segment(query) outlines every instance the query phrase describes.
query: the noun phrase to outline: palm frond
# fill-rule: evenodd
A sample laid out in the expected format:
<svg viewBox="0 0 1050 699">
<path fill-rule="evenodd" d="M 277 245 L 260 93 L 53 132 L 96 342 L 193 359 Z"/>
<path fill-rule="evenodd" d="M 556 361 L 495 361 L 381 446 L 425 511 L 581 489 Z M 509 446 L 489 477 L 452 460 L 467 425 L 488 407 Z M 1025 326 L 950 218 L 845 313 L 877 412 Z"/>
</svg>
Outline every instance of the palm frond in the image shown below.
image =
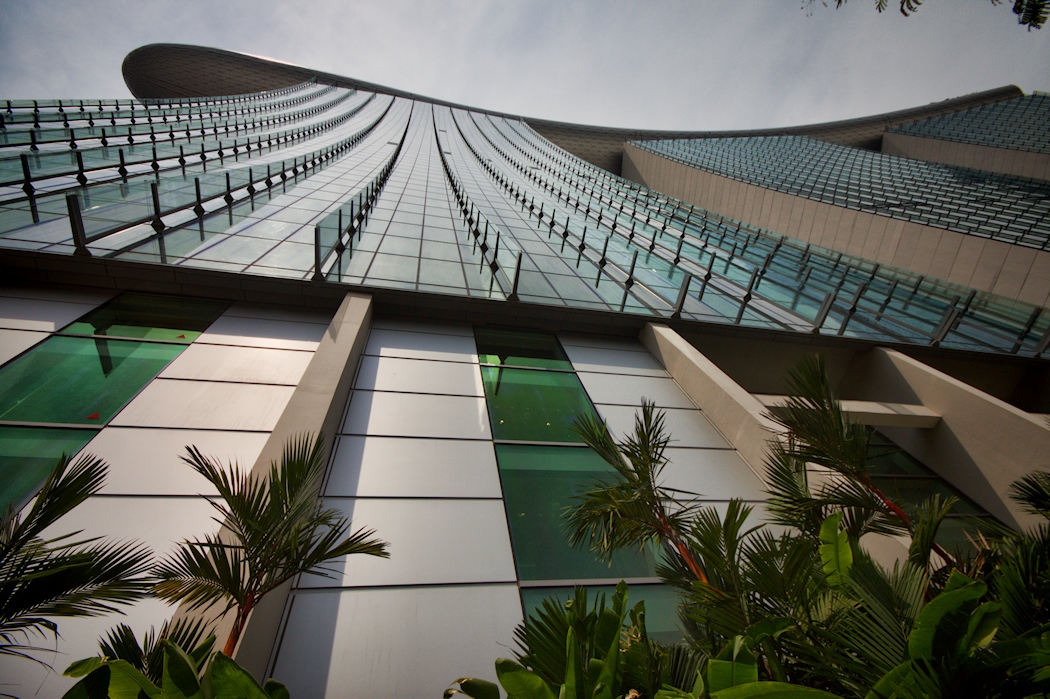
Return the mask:
<svg viewBox="0 0 1050 699">
<path fill-rule="evenodd" d="M 909 549 L 909 561 L 914 565 L 923 569 L 928 568 L 937 533 L 944 518 L 959 500 L 954 497 L 948 497 L 942 502 L 939 494 L 935 494 L 921 504 L 916 513 L 911 543 Z"/>
<path fill-rule="evenodd" d="M 795 438 L 787 447 L 794 456 L 803 461 L 819 465 L 837 472 L 853 475 L 864 472 L 868 453 L 869 433 L 864 426 L 850 420 L 844 413 L 826 374 L 822 355 L 808 355 L 801 358 L 788 375 L 789 396 L 786 404 L 769 416 L 788 430 Z"/>
<path fill-rule="evenodd" d="M 194 609 L 214 606 L 219 614 L 236 609 L 237 617 L 226 651 L 230 652 L 251 609 L 262 597 L 297 574 L 308 573 L 332 576 L 325 563 L 347 555 L 360 554 L 388 557 L 387 544 L 375 537 L 375 531 L 361 528 L 348 535 L 352 523 L 334 510 L 322 508 L 317 489 L 327 461 L 322 437 L 305 434 L 293 438 L 285 445 L 280 463 L 272 462 L 265 477 L 253 476 L 234 467 L 228 468 L 190 446 L 184 460 L 215 487 L 222 499 L 214 503 L 223 529 L 217 534 L 183 542 L 178 550 L 155 567 L 155 594 L 166 600 L 187 602 Z"/>
<path fill-rule="evenodd" d="M 102 657 L 111 660 L 124 660 L 144 674 L 157 686 L 163 682 L 163 647 L 161 642 L 166 640 L 176 645 L 189 654 L 197 647 L 204 635 L 205 627 L 202 619 L 183 618 L 176 621 L 166 621 L 158 633 L 152 626 L 144 635 L 140 644 L 131 627 L 123 623 L 109 631 L 104 638 L 100 639 L 99 646 Z"/>
<path fill-rule="evenodd" d="M 1021 504 L 1026 512 L 1050 519 L 1050 472 L 1042 471 L 1035 471 L 1012 483 L 1009 490 L 1010 497 Z"/>
<path fill-rule="evenodd" d="M 145 596 L 150 588 L 146 574 L 150 566 L 151 552 L 139 543 L 106 541 L 99 538 L 77 539 L 77 532 L 42 540 L 42 532 L 101 488 L 107 471 L 106 464 L 93 456 L 85 456 L 72 463 L 65 457 L 60 460 L 23 516 L 9 511 L 0 526 L 0 653 L 23 655 L 34 647 L 28 641 L 33 637 L 57 634 L 54 617 L 80 617 L 119 612 L 121 607 Z"/>
</svg>

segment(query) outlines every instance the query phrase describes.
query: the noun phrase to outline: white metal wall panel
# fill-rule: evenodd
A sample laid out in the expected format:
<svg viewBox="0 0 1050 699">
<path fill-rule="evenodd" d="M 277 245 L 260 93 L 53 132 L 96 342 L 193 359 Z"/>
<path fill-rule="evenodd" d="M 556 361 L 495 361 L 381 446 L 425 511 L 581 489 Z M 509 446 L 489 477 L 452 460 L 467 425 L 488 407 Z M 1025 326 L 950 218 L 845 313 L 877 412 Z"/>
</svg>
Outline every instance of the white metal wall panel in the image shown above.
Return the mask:
<svg viewBox="0 0 1050 699">
<path fill-rule="evenodd" d="M 346 434 L 426 437 L 462 439 L 490 439 L 490 431 L 484 398 L 474 397 L 360 391 L 354 390 L 342 431 Z"/>
<path fill-rule="evenodd" d="M 286 626 L 273 674 L 287 685 L 293 697 L 340 699 L 347 697 L 396 697 L 400 699 L 434 699 L 458 677 L 471 676 L 495 681 L 494 659 L 512 654 L 513 642 L 512 630 L 523 618 L 517 586 L 513 584 L 493 585 L 391 587 L 355 590 L 310 590 L 294 592 Z"/>
<path fill-rule="evenodd" d="M 181 459 L 189 445 L 195 446 L 207 456 L 213 457 L 225 465 L 234 463 L 243 471 L 250 470 L 268 438 L 268 434 L 263 432 L 234 432 L 230 431 L 108 427 L 102 431 L 84 448 L 84 452 L 103 456 L 110 466 L 108 478 L 101 492 L 105 494 L 195 495 L 200 494 L 208 495 L 215 494 L 214 488 Z"/>
<path fill-rule="evenodd" d="M 369 355 L 415 359 L 426 359 L 444 361 L 455 361 L 476 363 L 478 359 L 473 338 L 468 336 L 415 332 L 408 332 L 378 328 L 372 328 L 365 353 Z"/>
<path fill-rule="evenodd" d="M 0 329 L 0 365 L 9 361 L 48 337 L 50 333 L 24 330 Z"/>
<path fill-rule="evenodd" d="M 501 490 L 492 443 L 484 441 L 387 437 L 340 436 L 338 440 L 325 493 L 330 496 L 393 497 L 469 498 L 486 497 L 501 498 Z"/>
<path fill-rule="evenodd" d="M 370 587 L 375 586 L 496 582 L 514 582 L 516 577 L 502 500 L 326 498 L 325 505 L 340 511 L 353 520 L 355 529 L 361 526 L 376 530 L 377 535 L 389 543 L 390 559 L 359 555 L 345 557 L 328 565 L 335 579 L 319 576 L 304 576 L 299 587 Z"/>
<path fill-rule="evenodd" d="M 484 396 L 483 388 L 477 364 L 386 357 L 364 356 L 361 361 L 355 385 L 358 390 L 366 390 L 453 395 Z"/>
<path fill-rule="evenodd" d="M 111 423 L 116 426 L 165 427 L 268 432 L 272 430 L 294 391 L 294 387 L 216 382 L 172 380 L 158 378 L 149 384 Z"/>
<path fill-rule="evenodd" d="M 695 406 L 672 379 L 649 376 L 620 375 L 609 373 L 592 373 L 578 372 L 579 377 L 592 401 L 597 404 L 624 405 L 640 407 L 643 398 L 653 401 L 658 408 L 680 408 L 695 409 Z"/>
<path fill-rule="evenodd" d="M 266 384 L 297 385 L 313 356 L 313 352 L 265 348 L 194 344 L 187 348 L 160 374 L 160 378 L 189 379 L 207 381 L 223 381 Z"/>
<path fill-rule="evenodd" d="M 112 297 L 112 293 L 92 291 L 79 292 L 29 288 L 2 288 L 0 292 L 0 328 L 49 332 L 57 331 Z"/>
</svg>

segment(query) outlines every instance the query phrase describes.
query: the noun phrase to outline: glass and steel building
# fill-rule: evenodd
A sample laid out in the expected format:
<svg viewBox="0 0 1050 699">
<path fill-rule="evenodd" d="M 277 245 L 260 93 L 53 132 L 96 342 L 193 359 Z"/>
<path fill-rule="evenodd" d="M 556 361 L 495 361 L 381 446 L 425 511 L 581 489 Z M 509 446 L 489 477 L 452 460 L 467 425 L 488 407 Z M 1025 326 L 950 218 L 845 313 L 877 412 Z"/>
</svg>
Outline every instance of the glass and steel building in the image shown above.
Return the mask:
<svg viewBox="0 0 1050 699">
<path fill-rule="evenodd" d="M 105 489 L 62 522 L 72 530 L 142 539 L 161 556 L 181 540 L 215 528 L 206 485 L 178 458 L 189 444 L 245 470 L 266 468 L 292 434 L 323 431 L 332 458 L 319 496 L 391 543 L 391 558 L 341 561 L 334 577 L 305 577 L 270 597 L 254 614 L 237 654 L 243 665 L 286 682 L 295 696 L 437 696 L 457 675 L 492 676 L 492 660 L 511 651 L 513 626 L 545 596 L 582 584 L 602 588 L 625 578 L 648 606 L 651 630 L 671 640 L 677 633 L 674 594 L 658 582 L 655 549 L 624 553 L 607 565 L 567 545 L 560 515 L 582 489 L 609 470 L 571 428 L 577 415 L 596 414 L 621 436 L 644 398 L 664 409 L 671 437 L 667 482 L 721 508 L 732 498 L 763 502 L 763 461 L 787 370 L 802 353 L 822 352 L 848 412 L 879 432 L 872 465 L 883 488 L 909 503 L 935 492 L 958 494 L 961 511 L 1021 527 L 1029 520 L 1006 497 L 1008 484 L 1050 454 L 1050 432 L 1040 414 L 1050 412 L 1050 250 L 1050 184 L 1034 176 L 881 152 L 892 134 L 1042 155 L 1046 129 L 1014 130 L 1010 124 L 1045 119 L 1047 99 L 1007 88 L 877 117 L 766 132 L 716 134 L 644 132 L 560 124 L 451 104 L 331 74 L 213 49 L 162 45 L 135 50 L 124 63 L 125 78 L 136 99 L 0 100 L 0 500 L 16 508 L 29 500 L 59 455 L 85 451 L 106 459 L 112 467 Z M 67 682 L 33 664 L 3 660 L 0 691 L 54 697 Z M 95 638 L 116 620 L 62 620 L 54 667 L 95 652 Z M 176 611 L 152 600 L 133 607 L 129 622 L 141 631 Z M 953 523 L 946 543 L 966 541 Z"/>
</svg>

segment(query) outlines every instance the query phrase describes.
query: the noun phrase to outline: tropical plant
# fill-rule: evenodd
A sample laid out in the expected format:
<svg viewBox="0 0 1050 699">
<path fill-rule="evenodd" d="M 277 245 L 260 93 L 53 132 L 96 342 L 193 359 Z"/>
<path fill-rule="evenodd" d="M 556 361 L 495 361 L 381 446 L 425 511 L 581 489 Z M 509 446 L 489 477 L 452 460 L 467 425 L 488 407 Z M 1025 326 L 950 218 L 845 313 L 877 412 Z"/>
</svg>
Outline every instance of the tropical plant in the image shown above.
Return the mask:
<svg viewBox="0 0 1050 699">
<path fill-rule="evenodd" d="M 801 361 L 789 378 L 792 396 L 775 418 L 786 430 L 773 444 L 768 464 L 769 514 L 782 531 L 776 535 L 765 525 L 747 526 L 752 508 L 732 500 L 723 514 L 701 506 L 693 494 L 662 487 L 660 480 L 668 440 L 660 413 L 644 403 L 631 437 L 616 445 L 601 422 L 580 419 L 577 431 L 615 468 L 611 475 L 577 498 L 580 509 L 565 511 L 572 541 L 606 557 L 619 548 L 661 543 L 666 554 L 658 573 L 683 594 L 679 613 L 688 641 L 707 659 L 687 690 L 685 680 L 656 692 L 658 699 L 722 699 L 752 697 L 853 697 L 871 699 L 954 696 L 1021 697 L 1048 692 L 1050 679 L 1050 522 L 1022 534 L 1000 526 L 974 532 L 975 551 L 951 556 L 936 543 L 940 525 L 956 501 L 934 496 L 917 506 L 904 507 L 881 492 L 868 472 L 870 431 L 846 418 L 817 357 Z M 551 602 L 524 626 L 518 641 L 526 649 L 517 665 L 501 665 L 509 680 L 528 671 L 544 681 L 545 691 L 560 692 L 567 625 Z M 1012 495 L 1034 514 L 1050 517 L 1050 474 L 1037 472 L 1016 483 Z M 910 536 L 907 556 L 888 569 L 874 561 L 859 542 L 864 535 Z M 826 474 L 823 484 L 811 485 L 809 471 L 815 468 Z M 670 656 L 655 655 L 655 666 L 670 664 Z M 638 694 L 653 697 L 652 683 Z"/>
<path fill-rule="evenodd" d="M 99 537 L 78 540 L 79 531 L 47 538 L 42 533 L 102 488 L 107 471 L 104 461 L 88 455 L 72 463 L 64 455 L 46 480 L 31 505 L 20 514 L 10 506 L 0 521 L 0 654 L 17 656 L 39 662 L 30 652 L 41 649 L 30 642 L 34 636 L 58 636 L 56 617 L 88 617 L 120 611 L 119 607 L 136 601 L 148 594 L 151 552 L 138 543 L 108 541 Z"/>
<path fill-rule="evenodd" d="M 205 627 L 203 619 L 194 619 L 184 618 L 174 622 L 166 621 L 158 634 L 153 627 L 145 634 L 140 642 L 131 627 L 126 624 L 120 624 L 112 629 L 103 637 L 99 639 L 100 658 L 104 660 L 123 660 L 143 674 L 152 682 L 159 685 L 162 681 L 164 656 L 163 641 L 170 641 L 188 653 L 200 644 L 204 636 Z"/>
<path fill-rule="evenodd" d="M 1050 14 L 1050 3 L 1046 0 L 1014 0 L 1012 9 L 1017 18 L 1018 24 L 1027 27 L 1029 31 L 1040 28 L 1044 25 Z M 902 15 L 907 16 L 917 11 L 922 4 L 923 0 L 899 0 L 899 8 Z M 886 10 L 889 5 L 889 0 L 875 0 L 876 10 L 880 13 Z M 803 8 L 811 8 L 817 0 L 803 0 Z M 840 8 L 846 4 L 847 0 L 835 0 L 835 7 Z M 1003 0 L 990 0 L 992 5 L 1003 5 Z M 830 0 L 819 0 L 826 7 Z"/>
<path fill-rule="evenodd" d="M 766 463 L 769 498 L 766 506 L 774 522 L 796 528 L 816 538 L 823 522 L 833 512 L 843 512 L 849 535 L 858 540 L 865 534 L 904 535 L 921 538 L 945 562 L 954 564 L 954 558 L 931 537 L 930 524 L 940 522 L 954 504 L 954 500 L 925 505 L 917 511 L 921 516 L 916 519 L 876 486 L 869 472 L 870 429 L 845 415 L 827 376 L 821 355 L 809 355 L 801 358 L 788 375 L 789 394 L 786 403 L 768 416 L 787 430 L 783 438 L 770 441 L 771 454 Z M 809 469 L 814 466 L 824 469 L 831 477 L 814 490 L 809 481 Z"/>
<path fill-rule="evenodd" d="M 172 699 L 289 699 L 289 692 L 282 684 L 271 679 L 262 686 L 245 670 L 222 652 L 211 653 L 215 640 L 213 634 L 190 651 L 186 651 L 171 639 L 162 639 L 155 645 L 161 661 L 161 676 L 155 680 L 126 660 L 99 657 L 86 659 L 73 663 L 64 674 L 81 680 L 63 695 L 63 699 L 107 699 L 111 698 Z"/>
<path fill-rule="evenodd" d="M 632 608 L 627 608 L 628 586 L 621 581 L 612 597 L 610 606 L 606 607 L 604 594 L 598 594 L 590 605 L 586 588 L 576 586 L 572 598 L 563 603 L 556 597 L 549 597 L 514 631 L 520 650 L 516 659 L 500 658 L 495 663 L 497 678 L 509 697 L 521 699 L 611 699 L 624 696 L 639 697 L 659 697 L 661 689 L 684 691 L 680 687 L 696 687 L 703 658 L 684 645 L 668 646 L 649 638 L 646 630 L 644 602 L 639 602 Z M 498 699 L 499 691 L 494 683 L 474 678 L 460 678 L 444 693 L 446 699 L 460 693 L 478 699 Z"/>
<path fill-rule="evenodd" d="M 324 508 L 317 495 L 317 486 L 326 462 L 322 438 L 303 435 L 290 440 L 284 448 L 280 464 L 273 462 L 266 477 L 257 477 L 227 468 L 190 446 L 184 460 L 215 487 L 222 500 L 212 503 L 219 515 L 214 520 L 223 526 L 219 533 L 183 542 L 175 553 L 155 567 L 154 573 L 160 581 L 152 589 L 159 598 L 175 602 L 188 602 L 190 610 L 220 605 L 219 614 L 235 611 L 234 624 L 222 652 L 231 657 L 250 614 L 264 596 L 296 575 L 307 572 L 332 578 L 332 570 L 325 565 L 334 559 L 354 554 L 388 557 L 387 544 L 374 537 L 375 531 L 361 528 L 346 536 L 351 523 L 336 510 Z"/>
<path fill-rule="evenodd" d="M 597 483 L 586 493 L 575 498 L 576 504 L 565 511 L 570 534 L 570 545 L 587 547 L 605 561 L 618 549 L 660 543 L 665 544 L 697 580 L 706 581 L 707 575 L 687 543 L 686 528 L 699 509 L 689 499 L 694 495 L 660 485 L 661 472 L 668 462 L 664 454 L 669 441 L 664 429 L 664 417 L 650 401 L 643 400 L 640 414 L 635 417 L 634 432 L 617 444 L 603 421 L 587 413 L 576 420 L 575 429 L 585 443 L 614 468 L 613 477 Z"/>
</svg>

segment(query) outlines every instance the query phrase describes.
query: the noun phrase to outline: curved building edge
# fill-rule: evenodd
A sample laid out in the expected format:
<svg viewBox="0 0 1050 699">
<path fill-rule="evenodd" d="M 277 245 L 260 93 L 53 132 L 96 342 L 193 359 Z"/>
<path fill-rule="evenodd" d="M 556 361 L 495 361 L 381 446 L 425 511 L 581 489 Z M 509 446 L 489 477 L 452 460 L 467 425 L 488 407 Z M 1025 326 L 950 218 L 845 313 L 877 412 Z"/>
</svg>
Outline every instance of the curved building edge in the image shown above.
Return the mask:
<svg viewBox="0 0 1050 699">
<path fill-rule="evenodd" d="M 624 142 L 635 140 L 787 135 L 804 135 L 844 145 L 879 150 L 883 133 L 894 126 L 1022 96 L 1020 88 L 1010 85 L 921 106 L 875 115 L 815 124 L 733 131 L 679 131 L 592 126 L 523 116 L 469 106 L 258 56 L 214 48 L 182 44 L 159 43 L 142 46 L 130 52 L 123 61 L 122 72 L 126 85 L 137 99 L 202 98 L 252 93 L 282 88 L 316 79 L 319 83 L 386 94 L 522 120 L 552 142 L 579 157 L 616 174 L 621 174 Z"/>
</svg>

